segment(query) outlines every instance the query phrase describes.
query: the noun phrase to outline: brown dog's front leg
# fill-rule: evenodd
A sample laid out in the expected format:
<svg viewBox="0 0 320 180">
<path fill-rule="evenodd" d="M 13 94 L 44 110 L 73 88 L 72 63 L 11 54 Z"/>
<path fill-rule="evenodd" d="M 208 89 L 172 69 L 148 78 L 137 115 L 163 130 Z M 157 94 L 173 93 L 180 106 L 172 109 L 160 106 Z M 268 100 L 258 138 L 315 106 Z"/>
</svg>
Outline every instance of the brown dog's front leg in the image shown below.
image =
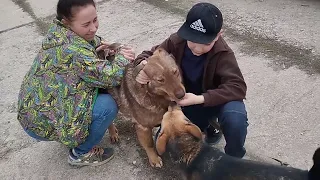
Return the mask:
<svg viewBox="0 0 320 180">
<path fill-rule="evenodd" d="M 161 157 L 159 157 L 154 148 L 154 145 L 152 137 L 152 129 L 150 128 L 145 127 L 139 124 L 135 124 L 136 131 L 138 138 L 139 142 L 146 152 L 149 159 L 149 162 L 152 167 L 157 167 L 161 168 L 163 164 L 162 161 Z"/>
<path fill-rule="evenodd" d="M 112 123 L 109 127 L 109 129 L 108 127 L 110 137 L 111 143 L 115 143 L 119 141 L 119 138 L 118 131 L 114 124 Z"/>
</svg>

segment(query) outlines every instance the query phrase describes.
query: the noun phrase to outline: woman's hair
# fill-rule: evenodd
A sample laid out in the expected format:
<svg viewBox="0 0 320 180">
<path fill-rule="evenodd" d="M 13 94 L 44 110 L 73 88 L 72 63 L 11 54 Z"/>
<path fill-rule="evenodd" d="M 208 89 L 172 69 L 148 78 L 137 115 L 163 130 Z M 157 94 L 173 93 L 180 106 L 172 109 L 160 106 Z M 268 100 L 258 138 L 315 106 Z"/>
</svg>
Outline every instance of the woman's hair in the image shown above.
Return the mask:
<svg viewBox="0 0 320 180">
<path fill-rule="evenodd" d="M 57 6 L 57 18 L 60 22 L 63 18 L 70 20 L 71 20 L 72 16 L 73 16 L 72 12 L 72 8 L 77 7 L 81 7 L 89 5 L 94 5 L 92 6 L 96 7 L 95 4 L 94 0 L 59 0 Z"/>
</svg>

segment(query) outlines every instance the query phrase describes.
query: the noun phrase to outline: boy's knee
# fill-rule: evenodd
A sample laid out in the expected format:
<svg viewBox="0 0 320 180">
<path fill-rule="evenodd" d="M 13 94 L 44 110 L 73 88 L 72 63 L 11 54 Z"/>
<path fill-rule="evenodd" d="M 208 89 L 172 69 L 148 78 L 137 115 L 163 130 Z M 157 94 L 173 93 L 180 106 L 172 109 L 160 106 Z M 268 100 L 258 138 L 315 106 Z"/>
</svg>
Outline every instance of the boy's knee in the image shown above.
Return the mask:
<svg viewBox="0 0 320 180">
<path fill-rule="evenodd" d="M 244 103 L 241 101 L 234 101 L 227 103 L 222 109 L 219 119 L 219 122 L 223 128 L 226 128 L 234 130 L 244 130 L 247 128 L 248 124 L 247 114 Z"/>
<path fill-rule="evenodd" d="M 247 116 L 246 108 L 244 102 L 242 101 L 231 101 L 227 103 L 222 106 L 221 112 L 224 113 L 229 113 L 227 112 L 234 113 L 239 113 L 244 115 Z"/>
<path fill-rule="evenodd" d="M 219 123 L 230 123 L 235 124 L 247 122 L 248 118 L 247 120 L 247 115 L 243 113 L 235 111 L 226 111 L 228 112 L 223 112 L 220 117 L 220 119 L 223 121 Z"/>
<path fill-rule="evenodd" d="M 246 152 L 244 147 L 245 139 L 246 139 L 248 123 L 247 114 L 245 110 L 244 105 L 242 107 L 241 103 L 235 103 L 237 104 L 236 108 L 226 108 L 221 114 L 219 121 L 221 125 L 226 141 L 227 144 L 225 148 L 225 152 L 230 155 L 236 157 L 242 158 L 245 154 Z"/>
</svg>

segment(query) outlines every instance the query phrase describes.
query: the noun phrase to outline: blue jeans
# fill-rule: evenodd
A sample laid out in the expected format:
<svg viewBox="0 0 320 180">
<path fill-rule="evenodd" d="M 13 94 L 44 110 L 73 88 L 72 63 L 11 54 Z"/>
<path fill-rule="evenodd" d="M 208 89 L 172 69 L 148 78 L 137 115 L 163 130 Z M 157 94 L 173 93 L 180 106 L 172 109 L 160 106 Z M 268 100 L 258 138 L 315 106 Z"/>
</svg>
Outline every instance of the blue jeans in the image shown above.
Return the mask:
<svg viewBox="0 0 320 180">
<path fill-rule="evenodd" d="M 246 110 L 245 105 L 242 101 L 232 101 L 225 104 L 217 106 L 211 107 L 203 107 L 203 105 L 195 105 L 183 107 L 183 111 L 186 116 L 203 131 L 209 126 L 209 121 L 217 118 L 225 138 L 226 142 L 225 153 L 232 156 L 241 158 L 245 155 L 246 151 L 244 147 L 245 139 L 246 139 L 248 122 L 247 121 L 247 114 Z"/>
<path fill-rule="evenodd" d="M 78 147 L 74 148 L 75 152 L 80 155 L 88 152 L 96 145 L 101 141 L 106 131 L 115 118 L 118 112 L 118 108 L 116 103 L 114 99 L 108 94 L 98 94 L 96 101 L 93 107 L 92 114 L 92 122 L 89 129 L 89 134 L 85 141 L 81 144 Z M 38 140 L 43 141 L 47 141 L 47 139 L 40 137 L 34 133 L 30 131 L 26 130 L 26 133 L 30 136 Z"/>
</svg>

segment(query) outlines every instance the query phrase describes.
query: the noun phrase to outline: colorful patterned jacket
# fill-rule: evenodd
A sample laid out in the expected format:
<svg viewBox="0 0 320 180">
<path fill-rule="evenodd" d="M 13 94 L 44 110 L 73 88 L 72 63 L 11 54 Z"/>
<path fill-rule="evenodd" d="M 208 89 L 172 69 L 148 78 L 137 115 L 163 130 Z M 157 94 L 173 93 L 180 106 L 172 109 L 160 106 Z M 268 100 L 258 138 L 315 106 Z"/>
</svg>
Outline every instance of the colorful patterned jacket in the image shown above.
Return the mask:
<svg viewBox="0 0 320 180">
<path fill-rule="evenodd" d="M 124 71 L 124 66 L 130 62 L 121 55 L 117 55 L 112 63 L 106 60 L 98 60 L 95 49 L 101 42 L 100 38 L 96 36 L 92 42 L 88 42 L 63 26 L 60 21 L 55 21 L 51 26 L 47 34 L 42 43 L 42 48 L 34 60 L 30 69 L 25 76 L 22 83 L 18 99 L 18 119 L 20 123 L 25 130 L 30 130 L 36 134 L 47 139 L 60 142 L 71 148 L 77 146 L 83 142 L 87 136 L 91 122 L 92 110 L 99 88 L 107 88 L 119 85 Z"/>
</svg>

